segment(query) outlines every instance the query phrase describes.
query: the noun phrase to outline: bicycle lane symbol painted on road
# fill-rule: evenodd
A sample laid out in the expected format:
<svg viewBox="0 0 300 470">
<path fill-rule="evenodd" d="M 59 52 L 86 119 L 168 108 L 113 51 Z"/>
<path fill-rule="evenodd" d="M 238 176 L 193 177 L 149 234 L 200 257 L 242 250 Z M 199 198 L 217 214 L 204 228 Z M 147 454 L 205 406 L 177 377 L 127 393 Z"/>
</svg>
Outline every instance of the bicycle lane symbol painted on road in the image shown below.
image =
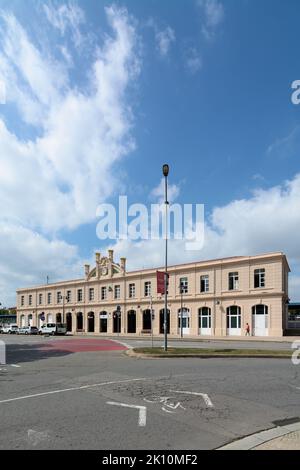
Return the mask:
<svg viewBox="0 0 300 470">
<path fill-rule="evenodd" d="M 161 397 L 154 397 L 151 399 L 144 398 L 144 401 L 148 403 L 153 403 L 162 404 L 161 409 L 167 413 L 173 413 L 180 409 L 186 410 L 186 408 L 180 403 L 182 402 L 172 402 L 171 400 L 175 399 L 172 397 L 163 396 Z"/>
<path fill-rule="evenodd" d="M 180 401 L 176 401 L 176 398 L 173 396 L 155 396 L 151 399 L 147 398 L 144 398 L 144 401 L 151 403 L 156 403 L 162 405 L 161 409 L 167 413 L 174 413 L 180 409 L 187 410 Z M 214 406 L 209 396 L 205 393 L 185 391 L 170 390 L 172 394 L 175 393 L 199 397 L 203 400 L 207 408 L 213 408 Z"/>
</svg>

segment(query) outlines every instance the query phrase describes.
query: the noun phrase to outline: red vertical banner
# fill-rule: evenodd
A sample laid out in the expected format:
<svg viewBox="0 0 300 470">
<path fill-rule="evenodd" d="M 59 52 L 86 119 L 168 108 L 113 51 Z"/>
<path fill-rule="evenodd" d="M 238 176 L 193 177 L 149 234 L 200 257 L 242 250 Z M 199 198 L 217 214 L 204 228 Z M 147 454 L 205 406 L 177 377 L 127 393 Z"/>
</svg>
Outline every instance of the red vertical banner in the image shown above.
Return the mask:
<svg viewBox="0 0 300 470">
<path fill-rule="evenodd" d="M 157 276 L 157 293 L 160 294 L 164 294 L 165 290 L 165 284 L 164 286 L 165 280 L 165 272 L 158 271 L 156 272 Z"/>
<path fill-rule="evenodd" d="M 165 292 L 165 272 L 157 271 L 157 293 L 162 294 L 166 293 Z M 169 280 L 169 274 L 167 274 L 167 288 L 168 290 Z"/>
</svg>

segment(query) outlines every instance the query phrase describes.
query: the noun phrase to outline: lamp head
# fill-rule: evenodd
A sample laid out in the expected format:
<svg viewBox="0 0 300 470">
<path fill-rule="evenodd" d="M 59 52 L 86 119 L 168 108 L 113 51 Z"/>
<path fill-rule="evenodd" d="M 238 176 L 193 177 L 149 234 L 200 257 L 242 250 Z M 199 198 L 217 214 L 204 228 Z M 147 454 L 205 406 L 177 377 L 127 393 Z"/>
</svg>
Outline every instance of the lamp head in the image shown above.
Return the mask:
<svg viewBox="0 0 300 470">
<path fill-rule="evenodd" d="M 169 166 L 168 164 L 164 164 L 162 170 L 163 170 L 163 174 L 166 178 L 168 176 L 169 172 Z"/>
</svg>

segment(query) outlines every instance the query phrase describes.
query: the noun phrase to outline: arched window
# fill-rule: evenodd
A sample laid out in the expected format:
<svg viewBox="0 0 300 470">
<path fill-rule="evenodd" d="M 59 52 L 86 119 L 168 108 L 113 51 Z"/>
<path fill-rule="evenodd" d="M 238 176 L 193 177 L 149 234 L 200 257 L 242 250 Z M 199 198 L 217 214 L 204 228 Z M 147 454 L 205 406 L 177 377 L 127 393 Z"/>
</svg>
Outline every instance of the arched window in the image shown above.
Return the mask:
<svg viewBox="0 0 300 470">
<path fill-rule="evenodd" d="M 230 335 L 240 335 L 241 333 L 241 308 L 238 306 L 234 305 L 227 308 L 227 334 Z"/>
<path fill-rule="evenodd" d="M 269 324 L 268 315 L 268 305 L 259 304 L 258 305 L 254 305 L 252 308 L 252 332 L 253 336 L 267 336 L 268 334 L 268 322 Z"/>
<path fill-rule="evenodd" d="M 95 324 L 94 312 L 89 312 L 88 315 L 88 332 L 94 332 Z"/>
<path fill-rule="evenodd" d="M 136 333 L 136 311 L 134 310 L 129 310 L 127 313 L 127 332 L 130 333 Z"/>
<path fill-rule="evenodd" d="M 161 309 L 160 312 L 160 334 L 164 334 L 164 309 Z M 167 309 L 167 334 L 170 334 L 170 311 L 171 310 Z"/>
<path fill-rule="evenodd" d="M 199 334 L 204 335 L 210 335 L 211 333 L 211 309 L 207 307 L 203 307 L 198 309 L 198 320 Z"/>
<path fill-rule="evenodd" d="M 108 315 L 107 311 L 101 311 L 99 315 L 100 317 L 100 322 L 99 326 L 100 330 L 100 333 L 107 333 L 108 327 Z"/>
<path fill-rule="evenodd" d="M 82 312 L 78 312 L 76 316 L 77 323 L 76 328 L 77 332 L 82 332 L 83 330 L 83 314 Z"/>
</svg>

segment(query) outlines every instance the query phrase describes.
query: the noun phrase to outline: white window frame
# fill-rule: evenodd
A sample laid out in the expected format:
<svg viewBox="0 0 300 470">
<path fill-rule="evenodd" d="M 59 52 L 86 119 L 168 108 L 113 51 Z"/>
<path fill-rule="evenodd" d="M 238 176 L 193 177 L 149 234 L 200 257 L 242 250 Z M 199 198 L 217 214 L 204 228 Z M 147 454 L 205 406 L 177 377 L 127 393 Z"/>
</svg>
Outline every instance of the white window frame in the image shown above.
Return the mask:
<svg viewBox="0 0 300 470">
<path fill-rule="evenodd" d="M 89 301 L 94 301 L 95 299 L 95 290 L 92 286 L 90 289 L 89 287 Z"/>
<path fill-rule="evenodd" d="M 69 303 L 71 302 L 71 290 L 67 290 L 66 295 L 66 302 Z"/>
<path fill-rule="evenodd" d="M 83 300 L 83 289 L 78 289 L 77 292 L 77 300 L 78 302 L 82 302 Z"/>
<path fill-rule="evenodd" d="M 200 278 L 200 292 L 203 293 L 209 292 L 209 275 L 201 275 Z M 202 291 L 202 280 L 204 283 L 204 288 Z"/>
<path fill-rule="evenodd" d="M 49 306 L 52 302 L 52 294 L 53 293 L 49 292 L 47 294 L 47 303 Z"/>
<path fill-rule="evenodd" d="M 144 297 L 150 297 L 151 295 L 151 281 L 145 281 L 144 284 Z"/>
<path fill-rule="evenodd" d="M 265 268 L 259 268 L 254 270 L 254 288 L 265 288 Z M 257 275 L 258 277 L 258 286 L 255 286 L 255 281 Z"/>
<path fill-rule="evenodd" d="M 237 272 L 230 272 L 228 275 L 228 290 L 233 291 L 235 290 L 239 290 L 239 273 Z M 231 286 L 231 278 L 232 280 L 232 289 Z"/>
<path fill-rule="evenodd" d="M 180 280 L 179 284 L 180 288 L 180 293 L 185 294 L 189 293 L 188 292 L 188 277 L 181 277 Z"/>
<path fill-rule="evenodd" d="M 107 288 L 106 286 L 102 286 L 101 289 L 101 300 L 106 300 L 107 298 Z"/>
<path fill-rule="evenodd" d="M 130 283 L 129 286 L 129 298 L 135 298 L 135 283 Z"/>
<path fill-rule="evenodd" d="M 119 285 L 115 285 L 114 288 L 114 299 L 120 299 L 121 295 L 121 286 Z"/>
</svg>

